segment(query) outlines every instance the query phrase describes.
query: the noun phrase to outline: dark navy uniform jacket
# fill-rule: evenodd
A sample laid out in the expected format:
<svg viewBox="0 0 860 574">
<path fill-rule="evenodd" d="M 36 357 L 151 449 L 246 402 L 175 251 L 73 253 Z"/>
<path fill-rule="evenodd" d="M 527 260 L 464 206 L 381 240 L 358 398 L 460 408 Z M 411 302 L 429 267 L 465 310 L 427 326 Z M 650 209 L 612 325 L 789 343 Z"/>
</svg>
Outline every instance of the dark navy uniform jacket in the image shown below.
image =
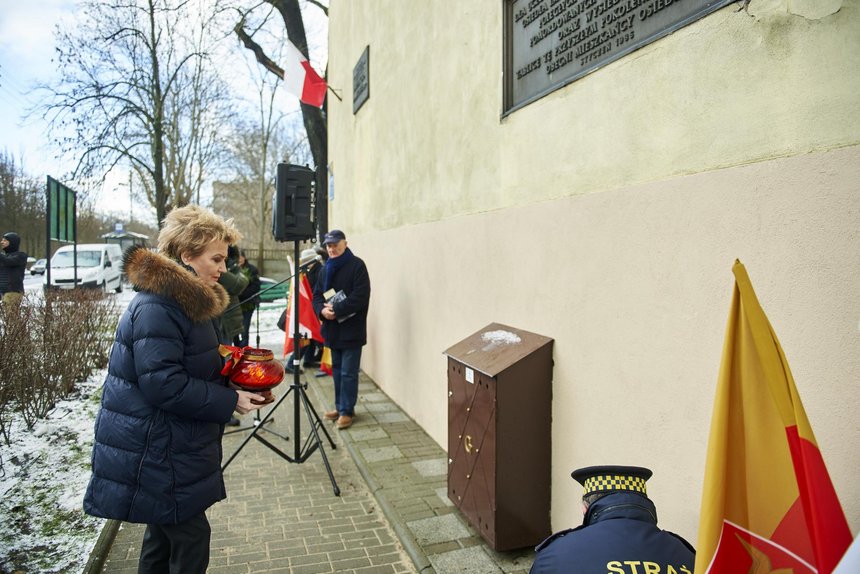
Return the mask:
<svg viewBox="0 0 860 574">
<path fill-rule="evenodd" d="M 605 496 L 590 506 L 582 526 L 555 534 L 536 547 L 537 554 L 530 574 L 692 574 L 695 560 L 695 552 L 692 546 L 679 536 L 658 528 L 655 506 L 651 500 L 638 494 L 620 492 Z"/>
</svg>

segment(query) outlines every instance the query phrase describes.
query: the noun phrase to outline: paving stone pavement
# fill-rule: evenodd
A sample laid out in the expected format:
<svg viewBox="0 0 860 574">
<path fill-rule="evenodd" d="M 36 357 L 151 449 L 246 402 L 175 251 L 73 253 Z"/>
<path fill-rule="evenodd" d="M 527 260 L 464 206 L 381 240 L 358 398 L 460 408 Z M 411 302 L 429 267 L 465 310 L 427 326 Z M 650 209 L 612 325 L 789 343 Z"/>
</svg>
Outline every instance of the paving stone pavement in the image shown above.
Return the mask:
<svg viewBox="0 0 860 574">
<path fill-rule="evenodd" d="M 210 574 L 281 573 L 442 574 L 527 574 L 533 559 L 532 549 L 500 553 L 487 546 L 447 497 L 447 454 L 362 372 L 355 420 L 353 427 L 339 432 L 332 423 L 323 423 L 337 449 L 321 434 L 322 444 L 341 494 L 335 497 L 320 451 L 314 452 L 301 464 L 288 462 L 259 441 L 251 439 L 224 471 L 228 498 L 206 511 L 212 527 Z M 99 543 L 108 554 L 101 572 L 113 574 L 135 573 L 144 526 L 123 523 L 108 550 L 109 540 Z M 264 425 L 276 433 L 257 431 L 260 435 L 290 457 L 295 459 L 294 428 L 295 391 L 273 413 L 274 422 Z M 308 384 L 307 397 L 320 415 L 334 403 L 330 376 L 317 379 L 309 371 L 302 378 Z M 224 437 L 224 461 L 230 457 L 251 432 L 244 431 Z M 302 408 L 302 446 L 311 431 Z M 290 387 L 285 383 L 275 390 L 278 397 Z M 242 423 L 250 424 L 252 417 L 246 414 Z"/>
</svg>

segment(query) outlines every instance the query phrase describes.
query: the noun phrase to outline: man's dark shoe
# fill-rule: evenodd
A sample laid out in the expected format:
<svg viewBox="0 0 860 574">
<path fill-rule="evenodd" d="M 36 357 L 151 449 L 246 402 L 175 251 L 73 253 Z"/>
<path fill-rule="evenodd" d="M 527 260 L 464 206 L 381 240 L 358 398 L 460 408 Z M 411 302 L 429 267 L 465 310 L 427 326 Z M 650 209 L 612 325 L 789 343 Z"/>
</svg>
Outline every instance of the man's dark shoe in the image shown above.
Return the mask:
<svg viewBox="0 0 860 574">
<path fill-rule="evenodd" d="M 227 424 L 227 426 L 238 426 L 241 424 L 239 419 L 237 417 L 233 416 Z"/>
</svg>

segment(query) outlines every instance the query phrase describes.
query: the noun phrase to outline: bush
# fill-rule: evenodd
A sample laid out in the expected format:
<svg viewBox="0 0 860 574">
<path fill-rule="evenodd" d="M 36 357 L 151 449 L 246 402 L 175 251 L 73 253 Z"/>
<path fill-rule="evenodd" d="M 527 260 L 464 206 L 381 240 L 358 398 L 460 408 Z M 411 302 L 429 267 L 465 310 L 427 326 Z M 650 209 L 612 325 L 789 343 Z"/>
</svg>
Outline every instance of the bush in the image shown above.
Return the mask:
<svg viewBox="0 0 860 574">
<path fill-rule="evenodd" d="M 9 418 L 17 413 L 22 417 L 28 429 L 47 414 L 57 401 L 73 392 L 77 382 L 86 380 L 94 371 L 105 367 L 117 322 L 117 308 L 112 299 L 97 291 L 76 289 L 68 291 L 51 291 L 43 298 L 28 294 L 19 305 L 0 305 L 0 433 L 8 445 Z"/>
</svg>

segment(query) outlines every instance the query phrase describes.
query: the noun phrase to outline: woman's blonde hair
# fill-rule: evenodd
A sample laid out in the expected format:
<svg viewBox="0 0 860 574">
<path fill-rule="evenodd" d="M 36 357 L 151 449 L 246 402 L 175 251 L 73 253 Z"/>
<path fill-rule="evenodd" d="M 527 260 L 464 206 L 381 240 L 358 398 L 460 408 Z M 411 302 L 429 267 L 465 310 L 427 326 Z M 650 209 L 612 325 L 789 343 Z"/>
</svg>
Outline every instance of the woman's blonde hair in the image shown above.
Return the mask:
<svg viewBox="0 0 860 574">
<path fill-rule="evenodd" d="M 223 241 L 229 245 L 237 244 L 243 237 L 233 224 L 233 218 L 226 220 L 210 211 L 197 205 L 188 205 L 173 210 L 167 214 L 162 223 L 162 228 L 158 236 L 158 248 L 161 253 L 178 261 L 183 253 L 193 257 L 199 255 L 213 241 Z"/>
</svg>

